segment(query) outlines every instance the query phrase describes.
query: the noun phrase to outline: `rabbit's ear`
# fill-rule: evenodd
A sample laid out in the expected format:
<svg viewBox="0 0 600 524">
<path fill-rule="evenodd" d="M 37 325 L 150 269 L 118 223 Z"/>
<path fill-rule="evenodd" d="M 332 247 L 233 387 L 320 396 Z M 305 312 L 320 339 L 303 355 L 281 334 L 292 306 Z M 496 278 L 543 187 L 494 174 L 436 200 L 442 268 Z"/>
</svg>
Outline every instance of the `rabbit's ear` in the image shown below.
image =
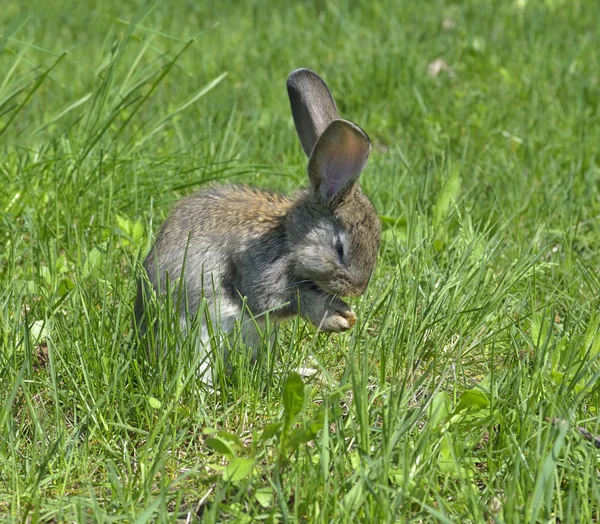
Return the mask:
<svg viewBox="0 0 600 524">
<path fill-rule="evenodd" d="M 333 120 L 339 118 L 335 102 L 325 82 L 315 73 L 307 69 L 297 69 L 290 74 L 287 81 L 287 88 L 296 129 L 305 153 L 309 158 L 318 139 Z"/>
<path fill-rule="evenodd" d="M 337 202 L 354 183 L 366 165 L 371 149 L 371 142 L 366 133 L 356 125 L 346 120 L 337 119 L 330 124 L 317 141 L 310 158 L 308 166 L 308 174 L 314 191 L 317 197 L 329 204 Z"/>
</svg>

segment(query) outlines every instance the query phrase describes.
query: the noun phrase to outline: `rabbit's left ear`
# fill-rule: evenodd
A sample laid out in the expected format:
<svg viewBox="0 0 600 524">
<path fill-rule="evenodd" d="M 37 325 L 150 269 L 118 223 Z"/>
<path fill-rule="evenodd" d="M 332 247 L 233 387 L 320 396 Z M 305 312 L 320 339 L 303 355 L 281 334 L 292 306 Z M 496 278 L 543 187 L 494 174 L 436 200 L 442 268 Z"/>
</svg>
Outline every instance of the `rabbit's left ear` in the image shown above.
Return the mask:
<svg viewBox="0 0 600 524">
<path fill-rule="evenodd" d="M 315 195 L 322 200 L 329 204 L 339 201 L 346 191 L 351 188 L 366 165 L 371 149 L 371 143 L 369 137 L 360 127 L 346 120 L 337 119 L 332 121 L 319 138 L 311 154 L 308 165 L 308 173 Z"/>
<path fill-rule="evenodd" d="M 338 114 L 335 102 L 325 82 L 315 73 L 307 69 L 297 69 L 290 74 L 287 81 L 287 88 L 296 129 L 306 156 L 310 157 L 316 143 L 329 124 L 334 120 L 338 118 Z"/>
</svg>

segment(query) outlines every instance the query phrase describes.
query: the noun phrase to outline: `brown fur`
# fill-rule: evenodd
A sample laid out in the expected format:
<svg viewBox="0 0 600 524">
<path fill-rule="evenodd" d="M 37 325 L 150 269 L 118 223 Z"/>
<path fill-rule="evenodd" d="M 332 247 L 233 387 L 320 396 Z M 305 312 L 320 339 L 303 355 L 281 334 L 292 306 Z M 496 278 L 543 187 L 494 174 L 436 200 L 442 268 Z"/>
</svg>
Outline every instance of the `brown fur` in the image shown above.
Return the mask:
<svg viewBox="0 0 600 524">
<path fill-rule="evenodd" d="M 278 194 L 264 191 L 242 185 L 213 186 L 202 192 L 191 195 L 180 201 L 173 212 L 173 218 L 177 217 L 192 232 L 199 228 L 205 231 L 211 231 L 215 234 L 226 233 L 236 229 L 240 229 L 256 235 L 264 234 L 281 224 L 282 220 L 293 206 L 295 201 Z M 201 223 L 191 223 L 186 215 L 190 209 L 200 205 L 210 207 L 211 214 L 203 214 L 203 219 Z M 168 227 L 174 224 L 172 220 L 164 224 Z"/>
</svg>

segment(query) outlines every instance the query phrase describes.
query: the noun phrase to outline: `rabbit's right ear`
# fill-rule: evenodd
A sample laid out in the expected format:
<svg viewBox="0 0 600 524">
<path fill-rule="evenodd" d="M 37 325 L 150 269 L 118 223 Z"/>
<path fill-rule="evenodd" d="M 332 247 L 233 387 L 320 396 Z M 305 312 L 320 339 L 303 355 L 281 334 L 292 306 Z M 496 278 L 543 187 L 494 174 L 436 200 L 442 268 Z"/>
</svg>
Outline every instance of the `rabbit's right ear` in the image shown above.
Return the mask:
<svg viewBox="0 0 600 524">
<path fill-rule="evenodd" d="M 315 197 L 328 205 L 337 205 L 355 182 L 367 163 L 371 149 L 371 143 L 369 137 L 361 128 L 349 121 L 339 119 L 333 121 L 322 134 L 314 148 L 308 163 L 308 174 Z"/>
<path fill-rule="evenodd" d="M 297 69 L 290 74 L 287 81 L 287 88 L 295 125 L 304 151 L 309 158 L 317 141 L 331 122 L 339 117 L 335 102 L 325 82 L 315 73 L 307 69 Z"/>
</svg>

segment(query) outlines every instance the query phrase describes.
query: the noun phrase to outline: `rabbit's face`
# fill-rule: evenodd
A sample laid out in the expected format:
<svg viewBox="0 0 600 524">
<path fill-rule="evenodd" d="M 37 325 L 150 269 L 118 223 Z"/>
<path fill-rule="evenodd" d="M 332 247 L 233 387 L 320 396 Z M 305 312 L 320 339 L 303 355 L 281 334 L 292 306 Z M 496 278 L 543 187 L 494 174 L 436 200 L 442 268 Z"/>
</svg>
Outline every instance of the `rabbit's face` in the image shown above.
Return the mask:
<svg viewBox="0 0 600 524">
<path fill-rule="evenodd" d="M 359 296 L 363 294 L 375 266 L 381 235 L 381 224 L 378 216 L 370 201 L 362 192 L 359 186 L 355 185 L 335 209 L 334 214 L 343 227 L 347 234 L 349 255 L 347 259 L 348 277 L 348 286 L 345 296 Z"/>
<path fill-rule="evenodd" d="M 357 187 L 334 209 L 324 206 L 306 206 L 290 216 L 288 223 L 288 238 L 293 256 L 297 279 L 302 281 L 309 280 L 328 293 L 343 296 L 360 296 L 365 290 L 374 267 L 380 238 L 380 222 L 370 202 Z"/>
<path fill-rule="evenodd" d="M 298 281 L 309 281 L 332 295 L 359 296 L 364 292 L 374 267 L 380 239 L 381 226 L 374 208 L 357 185 L 357 179 L 365 167 L 371 151 L 371 143 L 367 134 L 357 125 L 347 120 L 340 119 L 335 102 L 325 82 L 315 73 L 307 69 L 297 69 L 288 76 L 287 86 L 294 122 L 303 148 L 309 160 L 307 170 L 310 188 L 288 219 L 286 233 L 295 268 L 295 276 Z"/>
</svg>

